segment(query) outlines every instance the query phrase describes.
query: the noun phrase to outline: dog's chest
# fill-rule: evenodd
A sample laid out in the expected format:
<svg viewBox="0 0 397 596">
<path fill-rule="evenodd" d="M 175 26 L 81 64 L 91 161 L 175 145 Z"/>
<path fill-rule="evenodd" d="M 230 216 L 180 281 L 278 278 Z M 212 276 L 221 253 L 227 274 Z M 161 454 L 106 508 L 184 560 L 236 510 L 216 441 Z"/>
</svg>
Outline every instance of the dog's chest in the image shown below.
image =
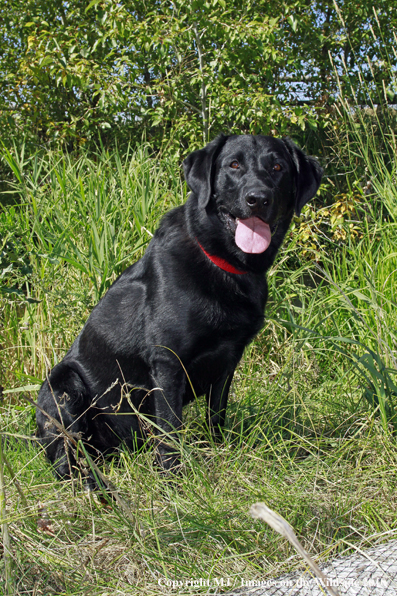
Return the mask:
<svg viewBox="0 0 397 596">
<path fill-rule="evenodd" d="M 251 303 L 244 306 L 230 309 L 221 304 L 212 304 L 201 310 L 193 324 L 190 328 L 197 331 L 193 334 L 188 368 L 193 376 L 199 381 L 205 379 L 212 382 L 214 377 L 219 376 L 219 372 L 235 367 L 239 360 L 245 347 L 263 326 L 264 313 L 259 304 Z"/>
<path fill-rule="evenodd" d="M 213 339 L 219 338 L 221 340 L 237 342 L 247 342 L 251 339 L 252 335 L 257 333 L 263 324 L 264 312 L 257 304 L 252 304 L 230 309 L 223 306 L 217 306 L 207 310 L 204 314 L 207 334 Z"/>
</svg>

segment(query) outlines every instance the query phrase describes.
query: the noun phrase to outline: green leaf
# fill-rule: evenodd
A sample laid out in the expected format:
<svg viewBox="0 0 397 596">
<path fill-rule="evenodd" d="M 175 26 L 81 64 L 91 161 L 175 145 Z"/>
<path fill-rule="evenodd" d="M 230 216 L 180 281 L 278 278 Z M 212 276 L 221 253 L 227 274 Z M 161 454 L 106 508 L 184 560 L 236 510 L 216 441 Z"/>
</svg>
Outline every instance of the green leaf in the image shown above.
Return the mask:
<svg viewBox="0 0 397 596">
<path fill-rule="evenodd" d="M 91 1 L 87 7 L 86 6 L 85 13 L 88 13 L 89 10 L 100 3 L 103 0 L 91 0 Z"/>
<path fill-rule="evenodd" d="M 11 389 L 7 389 L 3 390 L 4 395 L 5 394 L 9 394 L 20 393 L 27 391 L 37 391 L 40 389 L 41 385 L 28 385 L 24 386 Z"/>
</svg>

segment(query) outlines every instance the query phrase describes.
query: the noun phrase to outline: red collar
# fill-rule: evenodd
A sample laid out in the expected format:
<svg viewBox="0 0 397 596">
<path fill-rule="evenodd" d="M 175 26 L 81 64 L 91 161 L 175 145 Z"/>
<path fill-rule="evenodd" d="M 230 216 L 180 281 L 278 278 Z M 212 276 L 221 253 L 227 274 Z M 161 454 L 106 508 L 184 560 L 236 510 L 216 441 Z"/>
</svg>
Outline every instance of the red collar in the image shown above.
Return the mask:
<svg viewBox="0 0 397 596">
<path fill-rule="evenodd" d="M 236 269 L 233 265 L 229 263 L 224 259 L 220 257 L 214 255 L 210 255 L 196 239 L 201 249 L 208 258 L 216 265 L 224 271 L 235 274 L 240 275 L 246 274 L 248 272 Z"/>
</svg>

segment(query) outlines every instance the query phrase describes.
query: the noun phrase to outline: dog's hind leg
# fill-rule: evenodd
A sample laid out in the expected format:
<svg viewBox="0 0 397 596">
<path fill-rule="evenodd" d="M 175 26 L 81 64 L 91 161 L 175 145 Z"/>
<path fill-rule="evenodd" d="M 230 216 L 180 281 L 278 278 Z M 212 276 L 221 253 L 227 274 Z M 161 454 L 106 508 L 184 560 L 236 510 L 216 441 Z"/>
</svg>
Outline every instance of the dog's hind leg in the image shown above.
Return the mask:
<svg viewBox="0 0 397 596">
<path fill-rule="evenodd" d="M 61 478 L 67 478 L 71 476 L 76 465 L 75 449 L 69 442 L 66 436 L 54 423 L 52 419 L 56 420 L 70 433 L 76 438 L 87 438 L 89 434 L 89 417 L 88 412 L 91 401 L 89 392 L 80 375 L 65 363 L 61 362 L 52 371 L 48 379 L 43 383 L 38 396 L 38 405 L 41 409 L 37 408 L 36 417 L 38 428 L 38 436 L 45 448 L 47 457 L 53 465 L 56 473 Z"/>
</svg>

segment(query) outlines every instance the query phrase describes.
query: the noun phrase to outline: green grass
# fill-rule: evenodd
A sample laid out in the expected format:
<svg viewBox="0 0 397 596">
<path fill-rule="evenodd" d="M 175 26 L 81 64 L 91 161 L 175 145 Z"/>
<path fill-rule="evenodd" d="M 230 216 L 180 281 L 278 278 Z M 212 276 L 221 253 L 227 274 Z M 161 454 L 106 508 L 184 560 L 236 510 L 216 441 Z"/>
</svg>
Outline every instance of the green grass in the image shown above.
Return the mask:
<svg viewBox="0 0 397 596">
<path fill-rule="evenodd" d="M 184 473 L 169 481 L 154 466 L 153 446 L 134 454 L 125 453 L 100 465 L 131 508 L 128 517 L 114 504 L 102 503 L 99 495 L 85 493 L 79 482 L 56 482 L 39 446 L 26 438 L 34 433 L 34 410 L 23 398 L 24 394 L 34 399 L 38 392 L 19 388 L 40 384 L 47 370 L 63 357 L 95 303 L 122 270 L 141 255 L 163 212 L 185 200 L 185 191 L 175 162 L 151 158 L 147 145 L 122 157 L 118 152 L 73 158 L 55 154 L 25 158 L 21 150 L 2 154 L 14 173 L 12 195 L 18 202 L 0 211 L 1 275 L 0 335 L 2 400 L 1 427 L 5 453 L 9 466 L 5 466 L 8 526 L 11 536 L 16 594 L 112 595 L 205 593 L 209 586 L 190 588 L 187 580 L 226 584 L 240 586 L 242 580 L 266 579 L 301 565 L 299 558 L 282 537 L 248 515 L 250 504 L 262 500 L 288 520 L 310 554 L 324 559 L 395 535 L 397 463 L 395 430 L 396 314 L 395 278 L 397 269 L 396 195 L 391 168 L 378 171 L 372 196 L 364 197 L 356 208 L 361 234 L 350 237 L 348 220 L 346 241 L 337 243 L 323 227 L 319 264 L 302 257 L 305 244 L 296 228 L 269 274 L 269 298 L 265 327 L 246 352 L 234 379 L 223 442 L 214 444 L 203 422 L 205 406 L 202 397 L 184 410 L 185 425 L 180 437 Z M 159 581 L 183 582 L 177 586 L 159 586 Z"/>
<path fill-rule="evenodd" d="M 121 157 L 117 151 L 112 156 L 103 151 L 90 158 L 85 156 L 73 161 L 67 155 L 47 155 L 44 159 L 35 156 L 26 162 L 22 152 L 13 154 L 4 149 L 3 157 L 15 174 L 15 183 L 10 192 L 20 200 L 16 206 L 0 211 L 0 254 L 4 277 L 2 315 L 7 324 L 4 367 L 8 368 L 7 351 L 17 349 L 19 370 L 13 369 L 20 379 L 30 380 L 44 377 L 50 359 L 51 365 L 60 358 L 94 305 L 125 267 L 141 256 L 155 229 L 161 214 L 184 200 L 185 194 L 177 168 L 170 162 L 150 159 L 148 146 L 142 147 Z M 29 355 L 29 364 L 19 351 L 27 348 Z"/>
<path fill-rule="evenodd" d="M 11 438 L 7 441 L 6 452 L 27 501 L 27 506 L 22 505 L 14 484 L 7 478 L 8 517 L 16 560 L 17 593 L 35 593 L 84 594 L 160 594 L 158 579 L 229 578 L 232 584 L 240 585 L 242 577 L 248 580 L 266 578 L 297 566 L 300 562 L 291 548 L 281 537 L 248 516 L 249 504 L 263 500 L 292 524 L 307 550 L 314 554 L 328 556 L 346 551 L 352 543 L 364 548 L 380 537 L 387 537 L 396 524 L 396 443 L 371 416 L 357 412 L 354 395 L 346 395 L 346 383 L 319 379 L 309 371 L 292 373 L 289 379 L 290 391 L 283 386 L 280 378 L 255 385 L 262 393 L 254 391 L 255 383 L 250 379 L 252 370 L 247 364 L 239 370 L 224 443 L 216 446 L 205 436 L 199 404 L 190 408 L 182 438 L 184 474 L 170 482 L 154 468 L 152 450 L 133 455 L 129 453 L 107 463 L 104 470 L 130 505 L 132 519 L 127 519 L 117 507 L 103 505 L 96 495 L 85 494 L 78 483 L 56 483 L 39 450 Z M 2 411 L 9 433 L 29 432 L 25 411 L 18 412 L 10 405 Z M 339 403 L 337 415 L 325 405 L 338 390 L 351 404 Z M 315 411 L 311 403 L 324 402 L 325 410 Z M 311 416 L 298 416 L 299 406 Z M 250 393 L 242 391 L 249 383 Z M 190 593 L 186 588 L 176 593 Z"/>
</svg>

